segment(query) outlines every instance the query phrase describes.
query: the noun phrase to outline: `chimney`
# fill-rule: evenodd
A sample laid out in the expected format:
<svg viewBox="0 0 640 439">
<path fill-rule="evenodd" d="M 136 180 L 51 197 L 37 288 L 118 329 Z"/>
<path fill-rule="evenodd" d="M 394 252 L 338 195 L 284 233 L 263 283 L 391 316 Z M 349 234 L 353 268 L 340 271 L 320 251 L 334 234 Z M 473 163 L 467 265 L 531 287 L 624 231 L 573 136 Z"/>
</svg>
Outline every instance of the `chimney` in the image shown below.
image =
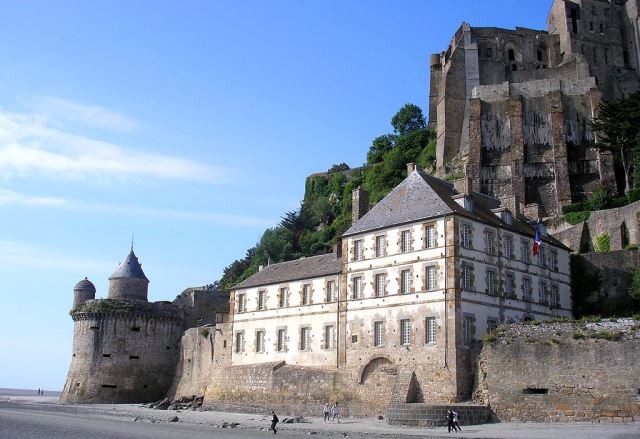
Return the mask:
<svg viewBox="0 0 640 439">
<path fill-rule="evenodd" d="M 501 198 L 501 204 L 511 212 L 514 217 L 518 218 L 522 213 L 522 209 L 520 203 L 520 199 L 518 195 L 514 195 Z"/>
<path fill-rule="evenodd" d="M 412 163 L 407 163 L 406 168 L 407 166 L 407 176 L 408 176 L 415 170 L 421 170 L 420 166 L 416 165 L 415 163 L 411 162 Z"/>
<path fill-rule="evenodd" d="M 367 212 L 369 203 L 369 194 L 359 186 L 353 190 L 352 195 L 352 224 L 354 224 Z"/>
<path fill-rule="evenodd" d="M 469 177 L 465 176 L 464 178 L 458 179 L 454 181 L 454 188 L 459 192 L 462 194 L 469 196 L 471 195 L 473 189 L 472 179 Z"/>
</svg>

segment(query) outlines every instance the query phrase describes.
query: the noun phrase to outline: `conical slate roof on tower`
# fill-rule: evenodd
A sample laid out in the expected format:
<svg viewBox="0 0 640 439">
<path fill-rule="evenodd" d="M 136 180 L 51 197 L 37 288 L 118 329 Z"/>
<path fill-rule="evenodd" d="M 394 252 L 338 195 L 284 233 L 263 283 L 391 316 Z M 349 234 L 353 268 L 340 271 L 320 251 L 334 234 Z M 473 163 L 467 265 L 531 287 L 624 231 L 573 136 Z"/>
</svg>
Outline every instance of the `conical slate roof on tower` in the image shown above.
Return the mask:
<svg viewBox="0 0 640 439">
<path fill-rule="evenodd" d="M 109 280 L 119 278 L 134 278 L 146 280 L 148 283 L 148 280 L 143 271 L 140 263 L 132 248 L 127 256 L 123 262 L 119 264 L 118 268 L 116 270 L 109 278 Z"/>
</svg>

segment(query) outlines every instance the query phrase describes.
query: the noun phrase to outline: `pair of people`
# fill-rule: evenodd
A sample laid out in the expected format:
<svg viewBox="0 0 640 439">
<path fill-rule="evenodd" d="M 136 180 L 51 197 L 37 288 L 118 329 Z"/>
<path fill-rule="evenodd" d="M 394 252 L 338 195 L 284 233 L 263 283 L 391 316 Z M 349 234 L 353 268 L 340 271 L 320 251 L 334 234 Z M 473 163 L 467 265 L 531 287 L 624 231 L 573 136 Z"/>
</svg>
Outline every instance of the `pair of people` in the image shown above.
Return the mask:
<svg viewBox="0 0 640 439">
<path fill-rule="evenodd" d="M 326 422 L 332 419 L 333 421 L 337 420 L 338 423 L 340 423 L 340 408 L 338 404 L 338 402 L 336 402 L 330 407 L 328 402 L 324 404 L 323 408 L 324 422 Z"/>
<path fill-rule="evenodd" d="M 449 431 L 450 433 L 453 428 L 454 433 L 456 431 L 461 431 L 461 429 L 459 425 L 458 412 L 450 409 L 447 413 L 448 429 L 448 433 Z"/>
</svg>

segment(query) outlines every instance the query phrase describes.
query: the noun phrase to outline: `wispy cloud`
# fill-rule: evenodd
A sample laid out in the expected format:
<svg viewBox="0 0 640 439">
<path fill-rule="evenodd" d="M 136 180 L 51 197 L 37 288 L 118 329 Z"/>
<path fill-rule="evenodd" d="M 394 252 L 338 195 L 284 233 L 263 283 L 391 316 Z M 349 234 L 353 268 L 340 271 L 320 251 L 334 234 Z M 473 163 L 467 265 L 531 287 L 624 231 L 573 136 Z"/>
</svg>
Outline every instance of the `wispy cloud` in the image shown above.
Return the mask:
<svg viewBox="0 0 640 439">
<path fill-rule="evenodd" d="M 137 127 L 138 123 L 134 120 L 120 113 L 109 110 L 99 106 L 87 105 L 56 97 L 43 96 L 30 99 L 28 102 L 33 109 L 35 113 L 53 123 L 78 123 L 84 126 L 127 132 L 132 130 Z"/>
<path fill-rule="evenodd" d="M 36 267 L 40 269 L 51 269 L 76 272 L 85 270 L 90 271 L 107 271 L 112 268 L 113 262 L 102 261 L 83 257 L 71 256 L 56 250 L 34 246 L 29 244 L 13 241 L 0 240 L 0 263 L 4 265 Z"/>
<path fill-rule="evenodd" d="M 31 195 L 0 188 L 0 205 L 16 205 L 79 210 L 85 213 L 90 212 L 98 214 L 105 214 L 135 216 L 144 216 L 157 218 L 189 220 L 209 222 L 223 225 L 262 228 L 272 226 L 279 221 L 274 219 L 229 213 L 198 211 L 189 211 L 173 209 L 150 208 L 135 206 L 94 203 L 88 203 L 65 198 Z"/>
<path fill-rule="evenodd" d="M 15 176 L 24 177 L 39 175 L 60 179 L 80 179 L 143 178 L 171 179 L 212 183 L 221 183 L 229 181 L 231 175 L 226 168 L 199 163 L 195 161 L 179 157 L 148 152 L 127 148 L 95 138 L 76 134 L 51 125 L 47 118 L 35 113 L 29 114 L 12 112 L 0 108 L 0 177 Z"/>
</svg>

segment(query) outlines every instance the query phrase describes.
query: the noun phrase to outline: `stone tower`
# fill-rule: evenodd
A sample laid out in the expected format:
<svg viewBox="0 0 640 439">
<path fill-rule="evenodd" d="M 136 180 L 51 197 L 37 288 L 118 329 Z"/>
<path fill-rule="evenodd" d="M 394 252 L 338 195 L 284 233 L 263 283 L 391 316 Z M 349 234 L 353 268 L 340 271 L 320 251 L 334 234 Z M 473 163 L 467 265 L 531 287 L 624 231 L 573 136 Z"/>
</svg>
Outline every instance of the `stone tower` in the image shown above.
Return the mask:
<svg viewBox="0 0 640 439">
<path fill-rule="evenodd" d="M 86 277 L 77 283 L 74 288 L 74 295 L 73 310 L 76 310 L 80 305 L 88 300 L 92 300 L 95 299 L 96 288 L 92 282 L 90 282 Z"/>
<path fill-rule="evenodd" d="M 144 273 L 137 257 L 134 252 L 132 247 L 129 253 L 123 262 L 119 265 L 117 269 L 109 278 L 109 288 L 108 299 L 139 300 L 147 301 L 148 289 L 149 281 Z"/>
<path fill-rule="evenodd" d="M 183 313 L 175 306 L 168 302 L 148 303 L 147 298 L 148 281 L 132 249 L 110 278 L 108 299 L 95 299 L 96 288 L 85 278 L 74 287 L 74 307 L 72 313 L 74 324 L 73 349 L 71 364 L 60 402 L 77 403 L 126 403 L 155 401 L 163 398 L 172 383 L 179 354 L 180 339 L 182 334 Z"/>
</svg>

